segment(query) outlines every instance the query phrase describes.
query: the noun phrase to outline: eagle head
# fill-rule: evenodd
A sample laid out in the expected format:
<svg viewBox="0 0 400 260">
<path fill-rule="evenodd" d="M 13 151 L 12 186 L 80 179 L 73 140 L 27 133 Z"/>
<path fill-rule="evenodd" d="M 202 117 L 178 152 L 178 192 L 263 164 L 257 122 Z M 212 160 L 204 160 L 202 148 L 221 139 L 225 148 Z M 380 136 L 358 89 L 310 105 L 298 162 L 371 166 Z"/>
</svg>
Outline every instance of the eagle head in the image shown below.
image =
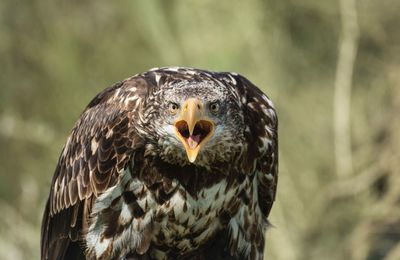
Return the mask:
<svg viewBox="0 0 400 260">
<path fill-rule="evenodd" d="M 233 86 L 225 82 L 219 81 L 215 75 L 200 73 L 194 74 L 192 70 L 173 75 L 176 77 L 169 76 L 169 80 L 162 81 L 153 92 L 155 102 L 151 104 L 152 116 L 151 122 L 155 136 L 157 150 L 162 159 L 169 162 L 183 164 L 195 164 L 201 166 L 209 166 L 216 162 L 225 162 L 234 160 L 234 156 L 239 154 L 242 148 L 244 128 L 244 121 L 239 100 Z"/>
</svg>

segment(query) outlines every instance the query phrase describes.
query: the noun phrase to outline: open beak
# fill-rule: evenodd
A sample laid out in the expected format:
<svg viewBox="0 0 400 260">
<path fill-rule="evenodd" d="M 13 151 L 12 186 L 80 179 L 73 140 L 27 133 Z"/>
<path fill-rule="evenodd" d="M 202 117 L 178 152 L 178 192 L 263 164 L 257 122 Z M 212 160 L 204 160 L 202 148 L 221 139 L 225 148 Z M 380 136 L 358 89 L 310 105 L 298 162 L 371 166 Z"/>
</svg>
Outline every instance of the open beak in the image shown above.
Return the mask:
<svg viewBox="0 0 400 260">
<path fill-rule="evenodd" d="M 195 160 L 201 148 L 210 140 L 214 133 L 214 124 L 209 118 L 205 117 L 204 108 L 202 102 L 197 99 L 193 98 L 188 98 L 184 103 L 182 107 L 181 113 L 175 123 L 175 133 L 180 141 L 181 141 L 186 151 L 189 160 L 192 164 Z"/>
</svg>

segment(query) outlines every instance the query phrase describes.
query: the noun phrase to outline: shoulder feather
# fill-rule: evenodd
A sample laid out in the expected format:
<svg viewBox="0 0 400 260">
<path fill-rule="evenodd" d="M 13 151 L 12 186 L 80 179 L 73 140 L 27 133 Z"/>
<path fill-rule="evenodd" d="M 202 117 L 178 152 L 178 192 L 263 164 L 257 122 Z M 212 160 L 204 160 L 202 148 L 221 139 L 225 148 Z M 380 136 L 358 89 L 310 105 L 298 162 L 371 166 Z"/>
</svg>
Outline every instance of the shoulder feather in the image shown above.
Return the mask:
<svg viewBox="0 0 400 260">
<path fill-rule="evenodd" d="M 247 144 L 247 152 L 246 157 L 243 161 L 243 169 L 250 174 L 255 174 L 258 179 L 258 201 L 261 211 L 266 218 L 268 216 L 275 198 L 278 178 L 278 120 L 276 111 L 271 100 L 256 86 L 244 77 L 237 74 L 228 74 L 231 80 L 231 84 L 234 85 L 241 103 L 244 114 L 245 125 L 248 127 L 245 130 L 245 136 Z"/>
<path fill-rule="evenodd" d="M 115 185 L 120 174 L 124 169 L 129 161 L 133 152 L 142 145 L 142 140 L 136 130 L 136 119 L 140 111 L 140 104 L 146 96 L 149 88 L 145 77 L 137 76 L 118 83 L 98 94 L 88 105 L 73 128 L 60 156 L 52 181 L 50 193 L 42 221 L 41 244 L 42 259 L 59 259 L 65 255 L 69 242 L 77 240 L 87 226 L 94 197 L 98 196 L 109 187 Z"/>
</svg>

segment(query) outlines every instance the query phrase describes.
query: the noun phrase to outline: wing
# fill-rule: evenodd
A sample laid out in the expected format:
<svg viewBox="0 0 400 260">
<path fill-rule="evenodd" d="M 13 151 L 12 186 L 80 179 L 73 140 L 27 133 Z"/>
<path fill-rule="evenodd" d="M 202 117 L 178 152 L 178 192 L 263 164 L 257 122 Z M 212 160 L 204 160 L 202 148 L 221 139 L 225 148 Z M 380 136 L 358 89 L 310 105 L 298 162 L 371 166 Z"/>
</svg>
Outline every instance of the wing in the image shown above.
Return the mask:
<svg viewBox="0 0 400 260">
<path fill-rule="evenodd" d="M 237 166 L 243 174 L 247 176 L 248 183 L 240 195 L 240 201 L 237 214 L 229 221 L 229 246 L 231 254 L 239 258 L 258 259 L 263 259 L 265 238 L 264 233 L 269 224 L 267 217 L 268 217 L 275 198 L 278 176 L 278 138 L 277 129 L 278 125 L 276 113 L 272 103 L 266 95 L 258 88 L 245 78 L 239 75 L 231 73 L 224 73 L 222 79 L 226 85 L 231 87 L 233 98 L 242 109 L 245 126 L 244 133 L 245 141 L 243 145 L 245 150 Z"/>
<path fill-rule="evenodd" d="M 251 174 L 256 172 L 258 180 L 258 204 L 265 219 L 269 214 L 273 203 L 275 199 L 278 177 L 278 119 L 272 102 L 261 90 L 244 77 L 236 74 L 234 75 L 230 74 L 231 85 L 235 87 L 237 98 L 241 103 L 244 114 L 245 125 L 249 127 L 245 131 L 245 136 L 247 144 L 247 153 L 242 166 L 246 173 Z"/>
<path fill-rule="evenodd" d="M 72 259 L 85 258 L 79 240 L 87 229 L 91 208 L 96 197 L 108 188 L 116 184 L 119 174 L 123 171 L 133 152 L 142 145 L 142 139 L 137 135 L 135 120 L 138 116 L 140 106 L 147 94 L 149 85 L 145 77 L 137 76 L 118 83 L 98 94 L 90 103 L 83 113 L 73 129 L 61 154 L 53 178 L 49 197 L 46 206 L 42 222 L 41 239 L 41 259 Z"/>
</svg>

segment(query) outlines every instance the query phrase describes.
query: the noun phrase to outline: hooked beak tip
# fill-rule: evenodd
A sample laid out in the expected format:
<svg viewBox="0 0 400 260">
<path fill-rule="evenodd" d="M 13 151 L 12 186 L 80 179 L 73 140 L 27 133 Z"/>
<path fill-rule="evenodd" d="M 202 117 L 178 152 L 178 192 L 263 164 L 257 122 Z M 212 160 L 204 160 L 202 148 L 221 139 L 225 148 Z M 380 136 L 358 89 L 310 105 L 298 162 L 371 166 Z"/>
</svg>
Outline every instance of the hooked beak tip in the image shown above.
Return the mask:
<svg viewBox="0 0 400 260">
<path fill-rule="evenodd" d="M 213 134 L 214 130 L 214 126 L 212 122 L 208 120 L 201 120 L 197 121 L 194 127 L 192 132 L 190 131 L 190 127 L 185 120 L 180 120 L 175 123 L 175 133 L 176 135 L 183 145 L 186 151 L 188 158 L 191 163 L 195 162 L 200 150 L 204 145 L 206 143 L 210 140 Z"/>
<path fill-rule="evenodd" d="M 205 116 L 204 107 L 201 101 L 195 98 L 190 98 L 183 103 L 183 108 L 179 117 L 175 123 L 175 133 L 176 135 L 183 145 L 186 151 L 188 158 L 191 163 L 194 163 L 197 157 L 200 150 L 204 145 L 204 144 L 210 140 L 214 132 L 214 123 L 210 119 Z"/>
</svg>

